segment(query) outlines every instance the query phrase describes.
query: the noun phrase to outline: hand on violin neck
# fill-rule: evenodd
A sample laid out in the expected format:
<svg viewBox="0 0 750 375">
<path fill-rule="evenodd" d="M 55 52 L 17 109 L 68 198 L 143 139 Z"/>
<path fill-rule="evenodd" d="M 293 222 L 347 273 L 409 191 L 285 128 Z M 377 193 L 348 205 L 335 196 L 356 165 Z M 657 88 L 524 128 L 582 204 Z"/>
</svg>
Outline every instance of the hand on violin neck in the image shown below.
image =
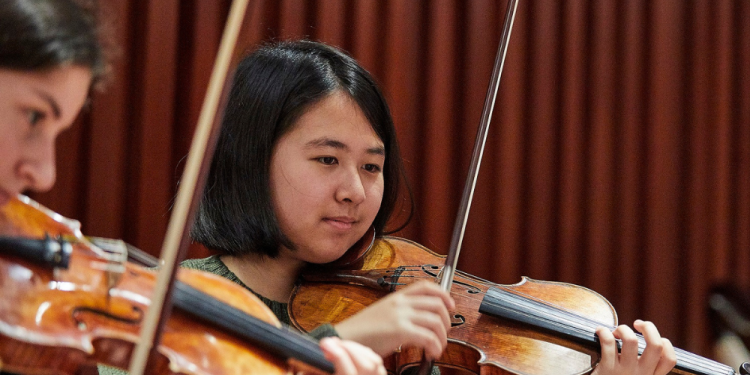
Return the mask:
<svg viewBox="0 0 750 375">
<path fill-rule="evenodd" d="M 371 348 L 380 355 L 385 356 L 402 346 L 411 346 L 423 348 L 429 359 L 438 359 L 447 345 L 447 333 L 450 328 L 449 310 L 455 309 L 455 303 L 450 295 L 436 284 L 424 281 L 413 284 L 378 301 L 362 311 L 336 325 L 336 330 L 342 338 L 358 342 Z"/>
<path fill-rule="evenodd" d="M 613 331 L 605 327 L 599 327 L 596 331 L 601 344 L 601 358 L 592 375 L 630 374 L 637 375 L 664 375 L 669 373 L 676 364 L 676 355 L 670 340 L 661 337 L 658 331 L 653 323 L 636 320 L 634 326 L 643 336 L 647 346 L 639 356 L 639 342 L 638 338 L 632 329 L 625 325 L 620 325 Z M 617 339 L 621 340 L 622 347 L 618 354 Z"/>
<path fill-rule="evenodd" d="M 381 357 L 368 347 L 352 341 L 345 340 L 341 340 L 335 337 L 329 337 L 321 340 L 320 345 L 327 360 L 331 361 L 334 365 L 336 371 L 333 375 L 385 375 L 386 371 Z"/>
</svg>

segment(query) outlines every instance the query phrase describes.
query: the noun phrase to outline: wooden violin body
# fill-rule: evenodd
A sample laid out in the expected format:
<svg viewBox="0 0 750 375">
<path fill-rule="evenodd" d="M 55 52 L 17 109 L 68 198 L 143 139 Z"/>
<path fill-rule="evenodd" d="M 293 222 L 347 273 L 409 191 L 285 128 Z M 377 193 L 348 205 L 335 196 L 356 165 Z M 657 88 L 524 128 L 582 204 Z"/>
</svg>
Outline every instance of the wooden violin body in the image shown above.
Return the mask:
<svg viewBox="0 0 750 375">
<path fill-rule="evenodd" d="M 67 268 L 51 268 L 14 256 L 0 255 L 0 358 L 1 370 L 26 374 L 73 374 L 83 365 L 100 363 L 127 369 L 134 344 L 138 339 L 144 312 L 148 307 L 156 276 L 155 272 L 130 263 L 107 260 L 98 249 L 81 236 L 73 222 L 20 201 L 13 201 L 0 209 L 0 234 L 40 238 L 46 235 L 74 237 L 73 248 Z M 313 373 L 323 373 L 299 364 L 292 366 L 286 361 L 222 329 L 201 320 L 176 307 L 164 328 L 156 356 L 152 356 L 146 372 L 156 374 L 280 374 L 298 370 L 298 365 Z M 273 327 L 281 326 L 276 317 L 261 301 L 243 288 L 221 277 L 198 271 L 180 269 L 178 275 L 179 282 L 213 297 L 216 305 L 224 303 Z"/>
<path fill-rule="evenodd" d="M 600 325 L 614 327 L 617 323 L 617 315 L 611 304 L 599 294 L 582 287 L 563 283 L 539 281 L 526 278 L 516 285 L 498 285 L 458 271 L 451 287 L 451 295 L 456 303 L 456 310 L 451 312 L 452 326 L 448 333 L 448 347 L 435 365 L 458 368 L 480 374 L 584 374 L 590 372 L 599 359 L 598 345 L 593 331 Z M 387 294 L 419 280 L 430 279 L 436 282 L 445 258 L 411 241 L 392 237 L 385 237 L 377 240 L 356 266 L 349 269 L 336 269 L 317 267 L 304 274 L 291 299 L 289 310 L 292 321 L 300 330 L 307 331 L 324 322 L 337 323 L 358 312 Z M 682 368 L 677 368 L 673 373 L 690 374 L 735 374 L 730 367 L 678 350 L 678 367 L 683 356 Z M 421 358 L 421 350 L 403 348 L 385 360 L 389 371 L 399 373 L 407 368 L 419 365 Z"/>
</svg>

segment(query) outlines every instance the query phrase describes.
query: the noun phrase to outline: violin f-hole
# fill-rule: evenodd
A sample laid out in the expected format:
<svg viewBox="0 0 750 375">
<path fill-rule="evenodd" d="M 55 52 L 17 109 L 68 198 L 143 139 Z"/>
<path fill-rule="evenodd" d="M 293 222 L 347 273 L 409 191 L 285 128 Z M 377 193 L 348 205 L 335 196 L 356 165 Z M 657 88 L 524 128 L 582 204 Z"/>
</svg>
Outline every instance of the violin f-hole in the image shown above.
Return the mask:
<svg viewBox="0 0 750 375">
<path fill-rule="evenodd" d="M 128 316 L 115 314 L 111 312 L 89 307 L 79 307 L 74 309 L 72 315 L 73 319 L 80 330 L 85 330 L 88 326 L 84 315 L 91 314 L 102 317 L 105 319 L 112 320 L 127 324 L 139 324 L 144 315 L 143 310 L 136 306 L 132 306 L 132 315 Z"/>
<path fill-rule="evenodd" d="M 454 327 L 462 325 L 466 322 L 466 320 L 464 316 L 460 314 L 453 314 L 451 318 L 451 327 Z"/>
</svg>

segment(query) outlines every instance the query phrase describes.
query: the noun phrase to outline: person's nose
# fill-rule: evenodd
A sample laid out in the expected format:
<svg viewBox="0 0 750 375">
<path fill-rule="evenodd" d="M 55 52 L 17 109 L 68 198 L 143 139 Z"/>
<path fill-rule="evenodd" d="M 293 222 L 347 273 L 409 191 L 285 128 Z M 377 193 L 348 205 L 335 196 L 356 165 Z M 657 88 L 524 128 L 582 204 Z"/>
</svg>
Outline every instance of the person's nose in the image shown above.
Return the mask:
<svg viewBox="0 0 750 375">
<path fill-rule="evenodd" d="M 336 199 L 341 202 L 350 202 L 356 204 L 362 203 L 366 197 L 365 189 L 360 172 L 359 168 L 352 168 L 352 170 L 348 170 L 343 173 L 342 179 L 336 192 Z"/>
<path fill-rule="evenodd" d="M 43 192 L 52 188 L 56 178 L 55 149 L 55 144 L 54 139 L 50 140 L 43 140 L 32 146 L 27 148 L 17 168 L 18 177 L 24 182 L 24 188 L 39 192 Z"/>
</svg>

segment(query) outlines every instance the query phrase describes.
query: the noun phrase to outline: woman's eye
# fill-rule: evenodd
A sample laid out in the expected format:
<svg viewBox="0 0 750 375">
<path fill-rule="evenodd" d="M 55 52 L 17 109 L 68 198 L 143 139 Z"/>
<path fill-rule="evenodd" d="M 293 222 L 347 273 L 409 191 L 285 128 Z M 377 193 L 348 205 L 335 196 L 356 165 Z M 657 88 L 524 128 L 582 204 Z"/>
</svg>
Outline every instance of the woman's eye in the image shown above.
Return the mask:
<svg viewBox="0 0 750 375">
<path fill-rule="evenodd" d="M 381 171 L 381 167 L 379 165 L 375 164 L 367 164 L 363 167 L 366 171 L 375 173 Z"/>
<path fill-rule="evenodd" d="M 320 162 L 327 165 L 331 165 L 336 163 L 336 158 L 332 157 L 319 157 L 318 160 Z"/>
<path fill-rule="evenodd" d="M 35 126 L 45 118 L 45 114 L 43 112 L 36 110 L 28 110 L 27 115 L 27 119 L 28 123 L 32 126 Z"/>
</svg>

